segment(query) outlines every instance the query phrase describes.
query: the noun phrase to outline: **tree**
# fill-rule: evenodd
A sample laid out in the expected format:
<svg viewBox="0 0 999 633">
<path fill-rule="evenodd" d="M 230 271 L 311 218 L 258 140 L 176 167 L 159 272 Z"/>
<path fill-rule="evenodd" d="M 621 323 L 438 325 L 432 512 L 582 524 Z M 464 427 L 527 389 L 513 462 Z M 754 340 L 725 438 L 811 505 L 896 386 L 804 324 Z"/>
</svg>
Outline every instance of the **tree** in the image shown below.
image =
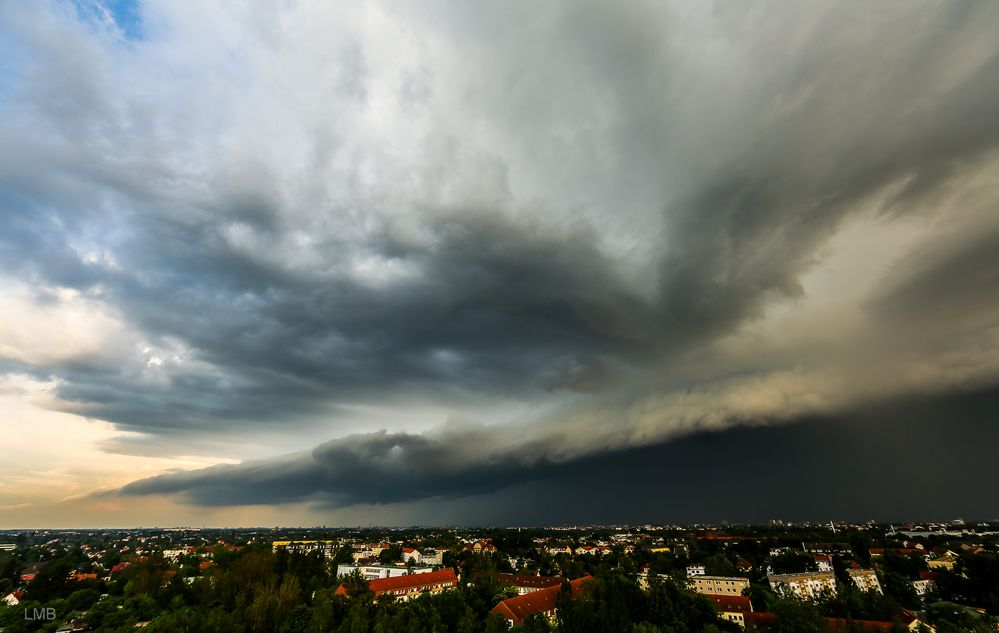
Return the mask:
<svg viewBox="0 0 999 633">
<path fill-rule="evenodd" d="M 69 576 L 74 566 L 68 561 L 63 559 L 55 559 L 42 566 L 35 578 L 28 584 L 27 598 L 31 600 L 37 600 L 41 602 L 46 602 L 56 598 L 68 596 L 73 590 Z"/>
<path fill-rule="evenodd" d="M 520 633 L 550 633 L 551 627 L 547 618 L 544 614 L 539 613 L 535 613 L 529 615 L 524 621 Z"/>
<path fill-rule="evenodd" d="M 778 599 L 771 605 L 772 611 L 776 616 L 773 624 L 769 630 L 773 633 L 824 633 L 827 629 L 825 621 L 816 607 L 810 603 L 793 599 Z"/>
<path fill-rule="evenodd" d="M 727 557 L 722 554 L 715 554 L 704 561 L 706 575 L 723 576 L 733 576 L 738 573 L 734 565 Z"/>
<path fill-rule="evenodd" d="M 812 557 L 801 554 L 797 552 L 791 551 L 779 555 L 771 559 L 770 564 L 775 574 L 799 573 L 810 571 L 816 571 L 818 568 L 817 564 Z"/>
<path fill-rule="evenodd" d="M 381 563 L 386 564 L 390 564 L 401 560 L 403 552 L 402 545 L 394 544 L 389 547 L 380 551 L 378 556 Z"/>
</svg>

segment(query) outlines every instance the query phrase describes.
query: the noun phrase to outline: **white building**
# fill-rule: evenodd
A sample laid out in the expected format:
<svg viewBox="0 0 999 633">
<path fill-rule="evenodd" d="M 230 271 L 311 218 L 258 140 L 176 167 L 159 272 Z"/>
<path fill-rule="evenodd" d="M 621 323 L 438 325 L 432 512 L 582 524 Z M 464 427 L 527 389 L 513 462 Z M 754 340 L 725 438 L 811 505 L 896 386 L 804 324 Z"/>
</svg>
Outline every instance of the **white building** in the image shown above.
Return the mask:
<svg viewBox="0 0 999 633">
<path fill-rule="evenodd" d="M 427 549 L 422 552 L 422 563 L 426 565 L 443 565 L 443 553 L 437 550 Z"/>
<path fill-rule="evenodd" d="M 871 569 L 849 569 L 847 572 L 854 584 L 862 591 L 874 591 L 877 593 L 883 593 L 875 571 Z"/>
<path fill-rule="evenodd" d="M 931 578 L 920 578 L 922 579 L 912 581 L 913 587 L 917 596 L 922 597 L 928 595 L 936 590 L 936 582 Z"/>
<path fill-rule="evenodd" d="M 825 572 L 832 572 L 833 568 L 831 558 L 829 555 L 822 554 L 814 555 L 814 559 L 818 567 L 818 571 Z"/>
<path fill-rule="evenodd" d="M 407 547 L 403 547 L 403 561 L 407 563 L 411 561 L 416 564 L 419 564 L 423 562 L 423 556 L 420 551 L 413 548 Z"/>
<path fill-rule="evenodd" d="M 382 565 L 359 565 L 341 564 L 337 566 L 337 576 L 346 575 L 358 570 L 365 579 L 370 581 L 376 579 L 398 577 L 411 574 L 428 573 L 434 571 L 429 567 L 415 567 L 411 570 L 404 566 Z"/>
<path fill-rule="evenodd" d="M 276 552 L 280 549 L 285 549 L 290 552 L 305 553 L 310 553 L 316 551 L 320 551 L 328 558 L 333 558 L 336 549 L 339 545 L 339 541 L 327 540 L 299 540 L 295 541 L 272 541 L 272 550 Z"/>
<path fill-rule="evenodd" d="M 187 550 L 181 549 L 168 549 L 163 551 L 163 555 L 165 559 L 175 562 L 179 559 L 179 557 L 185 554 Z"/>
<path fill-rule="evenodd" d="M 802 599 L 815 599 L 826 593 L 836 594 L 836 582 L 834 572 L 806 572 L 800 573 L 769 575 L 768 579 L 772 589 L 780 595 L 787 597 L 793 596 Z"/>
<path fill-rule="evenodd" d="M 705 575 L 705 565 L 689 565 L 686 570 L 689 577 L 700 576 Z"/>
</svg>

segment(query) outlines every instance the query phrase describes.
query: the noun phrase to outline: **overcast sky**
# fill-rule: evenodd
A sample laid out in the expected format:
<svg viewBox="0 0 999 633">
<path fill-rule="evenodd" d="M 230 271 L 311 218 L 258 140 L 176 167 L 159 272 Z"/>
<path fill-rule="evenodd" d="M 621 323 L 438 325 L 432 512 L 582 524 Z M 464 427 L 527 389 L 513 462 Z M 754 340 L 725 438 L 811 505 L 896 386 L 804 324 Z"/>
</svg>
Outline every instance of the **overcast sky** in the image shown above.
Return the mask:
<svg viewBox="0 0 999 633">
<path fill-rule="evenodd" d="M 717 514 L 718 491 L 689 473 L 717 459 L 704 446 L 768 446 L 758 460 L 723 449 L 729 467 L 757 482 L 781 457 L 826 444 L 870 472 L 881 499 L 913 488 L 890 471 L 900 464 L 843 439 L 867 434 L 910 459 L 933 435 L 996 434 L 999 350 L 999 3 L 941 0 L 721 3 L 685 1 L 419 2 L 41 0 L 0 5 L 0 527 L 111 525 L 237 525 L 596 520 L 579 505 L 559 515 L 546 500 L 636 486 L 636 463 L 655 462 L 657 478 L 688 481 L 677 520 L 759 520 L 759 506 Z M 913 502 L 819 508 L 773 489 L 765 495 L 777 515 L 919 514 Z M 994 495 L 965 495 L 926 505 L 925 512 L 999 515 Z M 623 520 L 672 520 L 646 487 L 615 506 Z M 982 479 L 973 468 L 958 468 L 957 443 L 942 443 L 938 457 L 955 489 Z M 917 412 L 920 434 L 905 432 Z"/>
</svg>

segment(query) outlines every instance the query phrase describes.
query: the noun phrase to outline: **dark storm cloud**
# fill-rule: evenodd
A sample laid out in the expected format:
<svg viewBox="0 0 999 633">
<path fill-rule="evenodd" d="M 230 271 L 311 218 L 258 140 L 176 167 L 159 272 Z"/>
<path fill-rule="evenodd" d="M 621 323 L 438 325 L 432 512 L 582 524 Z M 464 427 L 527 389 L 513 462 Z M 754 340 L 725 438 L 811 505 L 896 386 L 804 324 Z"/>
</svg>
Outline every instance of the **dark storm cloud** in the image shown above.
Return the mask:
<svg viewBox="0 0 999 633">
<path fill-rule="evenodd" d="M 539 477 L 551 466 L 545 461 L 533 461 L 534 452 L 528 445 L 519 456 L 507 451 L 493 451 L 490 444 L 504 432 L 474 428 L 449 428 L 435 436 L 384 432 L 349 436 L 322 444 L 311 451 L 269 460 L 232 465 L 221 465 L 198 471 L 174 473 L 133 482 L 120 490 L 118 494 L 133 495 L 184 493 L 185 500 L 200 505 L 267 504 L 309 500 L 336 507 L 368 502 L 388 503 L 433 497 L 454 497 L 492 492 L 522 480 Z"/>
<path fill-rule="evenodd" d="M 310 453 L 262 462 L 165 475 L 131 483 L 116 494 L 137 495 L 182 493 L 185 500 L 204 506 L 312 501 L 322 506 L 421 501 L 410 509 L 413 522 L 471 524 L 615 523 L 794 520 L 938 520 L 959 516 L 988 519 L 999 516 L 999 508 L 989 490 L 993 480 L 991 448 L 999 439 L 999 428 L 993 422 L 999 412 L 999 390 L 950 396 L 886 401 L 849 415 L 806 419 L 781 427 L 733 429 L 727 433 L 702 433 L 673 442 L 602 454 L 562 464 L 543 463 L 527 468 L 512 456 L 499 462 L 461 463 L 462 446 L 404 434 L 376 434 L 333 441 Z M 956 458 L 964 465 L 959 469 L 949 467 Z M 458 501 L 453 497 L 480 496 Z"/>
<path fill-rule="evenodd" d="M 477 10 L 398 6 L 391 18 L 411 27 L 413 38 L 351 28 L 352 14 L 305 15 L 289 8 L 287 34 L 251 11 L 235 14 L 236 34 L 190 29 L 183 7 L 161 6 L 161 39 L 124 44 L 62 10 L 0 8 L 0 26 L 26 65 L 0 96 L 0 262 L 6 275 L 58 310 L 64 287 L 105 306 L 122 330 L 115 344 L 67 359 L 11 356 L 3 369 L 57 381 L 58 406 L 158 438 L 215 437 L 329 420 L 325 435 L 350 432 L 350 405 L 384 403 L 402 419 L 415 407 L 486 409 L 497 403 L 535 406 L 539 413 L 497 426 L 438 427 L 426 433 L 354 434 L 288 457 L 143 480 L 126 488 L 127 493 L 183 493 L 204 504 L 320 499 L 337 506 L 478 493 L 547 472 L 547 466 L 742 423 L 761 424 L 856 406 L 909 389 L 942 390 L 996 379 L 992 340 L 943 364 L 936 355 L 968 333 L 922 319 L 937 337 L 894 329 L 901 314 L 977 314 L 966 329 L 988 337 L 996 312 L 977 309 L 994 278 L 995 192 L 986 185 L 999 147 L 998 9 L 993 5 L 887 3 L 874 13 L 866 3 L 724 9 L 652 4 L 611 10 L 598 2 L 557 4 L 542 14 L 525 2 Z M 807 299 L 802 280 L 843 227 L 873 216 L 886 222 L 980 226 L 975 235 L 922 243 L 917 264 L 895 270 L 868 299 L 865 329 L 849 340 L 856 348 L 813 365 L 800 348 L 726 358 L 718 348 L 776 307 Z M 871 369 L 875 349 L 892 372 Z M 869 343 L 892 337 L 891 351 Z M 975 198 L 954 202 L 955 189 Z"/>
</svg>

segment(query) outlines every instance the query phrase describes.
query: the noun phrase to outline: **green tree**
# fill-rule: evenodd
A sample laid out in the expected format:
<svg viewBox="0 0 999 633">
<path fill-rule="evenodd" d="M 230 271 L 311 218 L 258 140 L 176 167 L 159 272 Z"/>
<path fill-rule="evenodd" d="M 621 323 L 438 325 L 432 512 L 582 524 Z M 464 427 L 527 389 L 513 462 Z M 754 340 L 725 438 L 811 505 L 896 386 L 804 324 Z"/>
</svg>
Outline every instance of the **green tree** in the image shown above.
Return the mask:
<svg viewBox="0 0 999 633">
<path fill-rule="evenodd" d="M 401 560 L 403 552 L 402 545 L 394 544 L 389 547 L 380 551 L 378 556 L 381 563 L 386 564 L 391 564 Z"/>
<path fill-rule="evenodd" d="M 772 611 L 776 616 L 773 624 L 769 630 L 773 633 L 823 633 L 827 630 L 826 623 L 816 606 L 808 602 L 792 599 L 778 599 L 771 605 Z"/>
<path fill-rule="evenodd" d="M 534 613 L 525 618 L 521 628 L 521 633 L 550 633 L 552 630 L 547 617 L 541 613 Z"/>
<path fill-rule="evenodd" d="M 705 572 L 707 575 L 722 576 L 734 576 L 738 573 L 735 566 L 724 554 L 716 554 L 706 559 L 704 563 L 705 567 Z"/>
</svg>

